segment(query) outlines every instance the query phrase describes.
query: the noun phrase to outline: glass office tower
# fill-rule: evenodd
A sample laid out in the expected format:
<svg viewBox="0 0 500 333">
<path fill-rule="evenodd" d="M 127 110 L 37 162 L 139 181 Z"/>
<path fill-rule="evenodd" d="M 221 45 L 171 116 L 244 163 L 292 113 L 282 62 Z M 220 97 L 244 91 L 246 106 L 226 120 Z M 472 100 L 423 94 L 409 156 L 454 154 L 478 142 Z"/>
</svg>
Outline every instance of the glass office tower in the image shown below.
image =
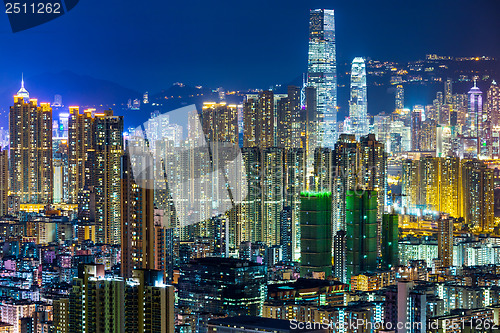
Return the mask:
<svg viewBox="0 0 500 333">
<path fill-rule="evenodd" d="M 369 123 L 367 113 L 367 94 L 366 71 L 364 58 L 359 57 L 355 57 L 352 63 L 350 93 L 349 114 L 352 126 L 349 133 L 355 134 L 357 141 L 363 136 L 367 135 L 369 131 Z"/>
<path fill-rule="evenodd" d="M 337 139 L 337 87 L 336 60 L 335 33 L 334 14 L 334 10 L 318 9 L 310 11 L 309 40 L 308 65 L 308 85 L 316 88 L 317 94 L 317 111 L 320 117 L 321 127 L 319 125 L 318 146 L 334 148 L 333 147 Z"/>
</svg>

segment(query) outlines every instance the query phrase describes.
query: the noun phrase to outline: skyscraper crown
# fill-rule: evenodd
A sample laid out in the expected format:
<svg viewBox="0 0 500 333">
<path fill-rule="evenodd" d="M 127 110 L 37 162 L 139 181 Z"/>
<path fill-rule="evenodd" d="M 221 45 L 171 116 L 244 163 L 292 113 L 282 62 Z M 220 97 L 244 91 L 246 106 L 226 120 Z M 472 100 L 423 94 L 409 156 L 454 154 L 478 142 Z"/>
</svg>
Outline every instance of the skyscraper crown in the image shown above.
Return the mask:
<svg viewBox="0 0 500 333">
<path fill-rule="evenodd" d="M 29 99 L 29 92 L 25 89 L 24 84 L 24 77 L 22 76 L 21 88 L 20 89 L 17 93 L 17 96 L 22 97 L 25 99 Z"/>
</svg>

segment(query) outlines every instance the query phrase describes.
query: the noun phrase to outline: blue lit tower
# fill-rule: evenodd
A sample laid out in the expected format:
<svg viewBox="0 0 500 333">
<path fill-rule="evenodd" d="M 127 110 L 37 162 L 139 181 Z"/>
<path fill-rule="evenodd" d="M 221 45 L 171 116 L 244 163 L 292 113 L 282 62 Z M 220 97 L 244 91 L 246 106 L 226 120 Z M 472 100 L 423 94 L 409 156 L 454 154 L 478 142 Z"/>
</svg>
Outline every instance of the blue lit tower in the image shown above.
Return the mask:
<svg viewBox="0 0 500 333">
<path fill-rule="evenodd" d="M 321 126 L 319 128 L 318 145 L 333 148 L 337 138 L 337 88 L 336 65 L 335 31 L 334 16 L 334 10 L 318 9 L 310 10 L 309 39 L 308 64 L 308 85 L 316 88 L 317 94 L 317 110 L 320 117 Z"/>
<path fill-rule="evenodd" d="M 468 103 L 468 111 L 466 119 L 466 137 L 473 139 L 477 142 L 477 148 L 476 153 L 471 157 L 477 157 L 481 153 L 480 149 L 482 145 L 481 138 L 485 137 L 482 132 L 483 130 L 483 121 L 487 120 L 482 118 L 483 116 L 482 93 L 476 85 L 476 81 L 474 81 L 474 85 L 468 93 L 469 98 Z"/>
<path fill-rule="evenodd" d="M 355 134 L 357 140 L 359 140 L 361 136 L 367 135 L 369 131 L 369 124 L 367 114 L 367 94 L 366 71 L 364 58 L 359 57 L 355 57 L 352 63 L 350 93 L 349 114 L 352 126 L 351 133 Z"/>
</svg>

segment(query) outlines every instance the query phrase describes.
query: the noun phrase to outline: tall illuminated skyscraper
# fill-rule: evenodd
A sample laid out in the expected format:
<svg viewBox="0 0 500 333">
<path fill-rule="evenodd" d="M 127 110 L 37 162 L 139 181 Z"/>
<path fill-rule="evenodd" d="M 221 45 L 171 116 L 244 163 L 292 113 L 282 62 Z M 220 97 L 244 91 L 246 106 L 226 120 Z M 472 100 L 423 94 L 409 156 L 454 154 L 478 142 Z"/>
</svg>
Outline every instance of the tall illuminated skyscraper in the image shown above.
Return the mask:
<svg viewBox="0 0 500 333">
<path fill-rule="evenodd" d="M 468 155 L 468 157 L 476 157 L 480 154 L 480 150 L 482 133 L 483 112 L 482 93 L 476 85 L 476 81 L 474 81 L 474 86 L 470 90 L 468 94 L 469 98 L 468 103 L 468 111 L 466 119 L 466 127 L 465 136 L 472 140 L 476 143 L 477 147 L 475 151 Z"/>
<path fill-rule="evenodd" d="M 404 89 L 403 85 L 397 85 L 396 88 L 395 107 L 398 112 L 401 112 L 404 107 Z"/>
<path fill-rule="evenodd" d="M 8 150 L 3 150 L 2 151 L 0 147 L 0 204 L 0 216 L 7 215 L 8 211 L 8 203 L 9 181 L 9 161 Z"/>
<path fill-rule="evenodd" d="M 264 242 L 269 246 L 280 245 L 280 216 L 284 203 L 284 185 L 285 181 L 284 172 L 284 156 L 283 149 L 275 147 L 265 149 L 262 153 L 262 165 L 263 169 L 262 180 L 262 221 Z"/>
<path fill-rule="evenodd" d="M 443 214 L 438 221 L 438 258 L 442 261 L 443 267 L 448 267 L 453 266 L 453 220 L 447 214 Z"/>
<path fill-rule="evenodd" d="M 421 141 L 420 143 L 421 137 L 420 132 L 421 132 L 423 116 L 424 115 L 424 111 L 423 107 L 419 106 L 415 106 L 411 114 L 411 147 L 412 151 L 420 151 L 421 149 Z"/>
<path fill-rule="evenodd" d="M 139 180 L 134 179 L 132 163 L 142 163 L 150 157 L 146 148 L 144 154 L 134 153 L 133 158 L 128 154 L 122 155 L 121 178 L 121 251 L 122 255 L 121 264 L 121 275 L 126 278 L 131 278 L 133 270 L 142 268 L 151 269 L 155 269 L 155 242 L 154 213 L 154 203 L 153 170 L 145 170 L 146 174 Z"/>
<path fill-rule="evenodd" d="M 500 88 L 495 80 L 493 80 L 489 89 L 487 93 L 487 98 L 488 118 L 490 119 L 492 127 L 500 124 Z"/>
<path fill-rule="evenodd" d="M 37 99 L 30 99 L 28 91 L 24 87 L 24 79 L 21 88 L 14 97 L 14 105 L 10 107 L 9 121 L 10 137 L 10 157 L 11 195 L 18 196 L 21 203 L 44 204 L 53 203 L 53 176 L 52 153 L 52 110 L 49 103 L 42 103 L 38 106 Z"/>
<path fill-rule="evenodd" d="M 120 215 L 121 207 L 121 157 L 123 153 L 123 116 L 114 116 L 112 110 L 108 110 L 101 113 L 95 114 L 94 128 L 95 150 L 89 158 L 89 185 L 93 187 L 95 194 L 96 239 L 98 242 L 115 245 L 121 243 L 121 219 Z"/>
<path fill-rule="evenodd" d="M 476 81 L 474 81 L 474 86 L 469 91 L 469 108 L 467 117 L 467 121 L 466 125 L 469 136 L 474 137 L 478 137 L 478 131 L 479 123 L 481 119 L 483 108 L 483 94 L 476 85 Z"/>
<path fill-rule="evenodd" d="M 301 92 L 299 87 L 291 86 L 288 87 L 287 110 L 287 116 L 285 119 L 289 125 L 287 127 L 288 131 L 286 134 L 287 138 L 285 146 L 287 148 L 301 148 L 301 134 L 304 130 L 303 131 L 304 126 L 303 119 L 301 119 L 301 105 L 300 96 Z"/>
<path fill-rule="evenodd" d="M 304 149 L 300 148 L 296 148 L 287 150 L 285 169 L 286 167 L 286 175 L 287 179 L 286 186 L 286 204 L 291 208 L 292 222 L 292 236 L 293 258 L 294 260 L 298 260 L 300 256 L 300 205 L 301 201 L 300 194 L 305 188 L 306 180 L 306 161 Z"/>
<path fill-rule="evenodd" d="M 471 225 L 476 231 L 488 232 L 493 228 L 494 216 L 494 193 L 493 170 L 488 168 L 484 162 L 477 160 L 463 160 L 461 169 L 462 187 L 462 215 L 465 219 L 465 223 Z"/>
<path fill-rule="evenodd" d="M 318 145 L 333 148 L 337 138 L 337 85 L 335 31 L 334 10 L 320 9 L 310 10 L 309 37 L 308 68 L 308 85 L 316 88 L 317 96 L 317 107 L 321 125 L 319 131 Z"/>
<path fill-rule="evenodd" d="M 286 94 L 276 94 L 269 90 L 256 94 L 248 94 L 246 102 L 244 103 L 243 110 L 244 125 L 243 130 L 243 147 L 253 147 L 258 146 L 262 148 L 277 147 L 279 139 L 278 133 L 279 127 L 278 121 L 280 120 L 277 114 L 279 107 L 283 110 L 286 106 Z M 283 99 L 282 103 L 278 102 Z"/>
<path fill-rule="evenodd" d="M 451 104 L 453 103 L 452 94 L 452 82 L 451 78 L 448 78 L 445 83 L 444 88 L 445 92 L 444 103 L 447 104 Z"/>
<path fill-rule="evenodd" d="M 71 106 L 69 109 L 68 134 L 68 153 L 69 183 L 69 203 L 76 203 L 78 199 L 78 193 L 84 188 L 86 175 L 85 166 L 88 156 L 89 151 L 94 149 L 93 127 L 94 119 L 92 116 L 92 110 L 86 110 L 82 115 L 77 106 Z"/>
<path fill-rule="evenodd" d="M 335 154 L 333 163 L 334 167 L 334 177 L 332 186 L 333 188 L 332 194 L 333 206 L 333 228 L 334 236 L 338 230 L 345 230 L 346 205 L 345 200 L 348 190 L 352 190 L 355 189 L 357 179 L 359 154 L 359 144 L 355 139 L 354 135 L 345 134 L 341 134 L 339 140 L 335 146 Z"/>
<path fill-rule="evenodd" d="M 359 153 L 358 178 L 358 184 L 364 189 L 370 191 L 376 191 L 377 195 L 377 239 L 380 240 L 382 231 L 382 220 L 385 209 L 386 202 L 387 182 L 387 156 L 384 148 L 384 144 L 379 141 L 377 141 L 374 134 L 369 134 L 361 138 L 359 147 L 360 155 Z M 379 241 L 378 245 L 378 249 L 380 252 L 381 245 Z"/>
<path fill-rule="evenodd" d="M 242 237 L 243 241 L 250 241 L 252 242 L 263 241 L 262 212 L 262 186 L 261 179 L 263 175 L 262 170 L 261 150 L 257 147 L 246 147 L 242 149 L 245 171 L 247 175 L 247 183 L 248 193 L 242 204 L 242 213 L 243 217 L 242 228 Z"/>
<path fill-rule="evenodd" d="M 364 59 L 360 57 L 355 57 L 352 63 L 350 93 L 349 114 L 351 122 L 351 127 L 350 132 L 355 135 L 358 140 L 363 136 L 367 135 L 369 131 L 369 123 L 367 115 L 367 94 L 366 71 Z"/>
</svg>

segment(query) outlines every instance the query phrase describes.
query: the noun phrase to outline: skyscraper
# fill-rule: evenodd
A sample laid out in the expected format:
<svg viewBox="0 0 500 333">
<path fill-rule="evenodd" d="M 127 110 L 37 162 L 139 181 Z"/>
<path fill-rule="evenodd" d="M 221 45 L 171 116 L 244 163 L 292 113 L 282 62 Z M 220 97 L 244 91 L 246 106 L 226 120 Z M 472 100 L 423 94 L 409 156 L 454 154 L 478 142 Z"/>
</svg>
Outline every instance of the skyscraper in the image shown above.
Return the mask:
<svg viewBox="0 0 500 333">
<path fill-rule="evenodd" d="M 487 93 L 487 99 L 488 117 L 491 121 L 491 125 L 494 126 L 500 125 L 500 88 L 495 80 L 493 80 L 489 89 Z"/>
<path fill-rule="evenodd" d="M 95 115 L 94 128 L 95 150 L 89 160 L 90 185 L 94 188 L 95 194 L 96 222 L 96 237 L 98 242 L 115 245 L 121 243 L 121 220 L 120 216 L 121 208 L 121 157 L 123 153 L 123 116 L 114 116 L 112 110 L 108 110 Z"/>
<path fill-rule="evenodd" d="M 411 150 L 414 151 L 420 151 L 421 149 L 421 132 L 423 116 L 424 111 L 423 107 L 419 106 L 415 106 L 411 114 Z"/>
<path fill-rule="evenodd" d="M 320 121 L 321 125 L 319 131 L 320 137 L 318 141 L 318 145 L 332 148 L 336 142 L 337 136 L 337 84 L 336 61 L 334 10 L 320 9 L 310 10 L 309 35 L 308 70 L 308 85 L 316 88 L 318 113 L 321 117 Z"/>
<path fill-rule="evenodd" d="M 444 267 L 448 267 L 453 266 L 453 220 L 448 214 L 444 214 L 439 217 L 438 223 L 438 257 L 441 261 Z"/>
<path fill-rule="evenodd" d="M 398 111 L 400 113 L 404 107 L 404 87 L 401 85 L 397 85 L 396 88 L 395 105 L 396 111 Z"/>
<path fill-rule="evenodd" d="M 68 135 L 68 145 L 69 191 L 69 203 L 76 203 L 78 198 L 78 193 L 85 187 L 86 177 L 85 169 L 89 151 L 94 149 L 93 124 L 95 118 L 92 115 L 92 110 L 87 110 L 82 114 L 79 112 L 79 107 L 73 106 L 69 108 Z"/>
<path fill-rule="evenodd" d="M 262 148 L 276 147 L 278 144 L 278 124 L 279 118 L 277 114 L 279 106 L 284 111 L 287 103 L 286 94 L 276 94 L 272 91 L 268 90 L 257 94 L 247 94 L 247 100 L 244 105 L 243 113 L 244 123 L 243 133 L 244 141 L 244 147 L 251 147 L 258 146 Z M 284 99 L 281 104 L 278 102 L 282 99 Z"/>
<path fill-rule="evenodd" d="M 334 272 L 334 276 L 344 283 L 348 283 L 347 279 L 346 268 L 346 230 L 340 230 L 335 233 L 333 240 L 333 258 Z"/>
<path fill-rule="evenodd" d="M 452 92 L 452 79 L 450 78 L 448 78 L 445 83 L 444 88 L 445 97 L 444 98 L 444 103 L 449 105 L 453 103 Z"/>
<path fill-rule="evenodd" d="M 465 219 L 465 223 L 469 225 L 477 231 L 488 232 L 493 228 L 494 214 L 494 195 L 493 170 L 488 168 L 484 162 L 476 160 L 463 160 L 461 169 L 462 187 L 462 215 Z"/>
<path fill-rule="evenodd" d="M 287 179 L 286 186 L 286 204 L 291 208 L 292 222 L 292 237 L 293 259 L 297 261 L 300 257 L 300 206 L 301 202 L 300 193 L 305 189 L 306 181 L 306 159 L 304 149 L 300 148 L 295 148 L 287 150 L 285 169 L 286 167 L 286 175 Z"/>
<path fill-rule="evenodd" d="M 287 132 L 283 134 L 286 136 L 285 144 L 285 148 L 301 148 L 301 135 L 304 130 L 304 122 L 301 116 L 301 103 L 300 99 L 301 89 L 295 86 L 289 86 L 288 89 L 287 107 L 285 121 L 287 124 L 286 128 Z"/>
<path fill-rule="evenodd" d="M 280 243 L 282 251 L 283 257 L 283 261 L 288 262 L 293 261 L 293 224 L 292 207 L 286 206 L 282 209 L 280 221 L 281 222 L 280 227 L 281 241 Z"/>
<path fill-rule="evenodd" d="M 470 90 L 468 94 L 469 97 L 468 102 L 468 110 L 466 120 L 465 136 L 469 142 L 466 147 L 465 157 L 475 158 L 481 155 L 481 147 L 483 143 L 482 138 L 484 138 L 484 126 L 483 122 L 487 120 L 483 118 L 483 112 L 482 93 L 476 85 L 476 81 L 474 81 L 474 86 Z"/>
<path fill-rule="evenodd" d="M 14 97 L 14 105 L 10 107 L 9 119 L 10 141 L 10 160 L 11 194 L 19 197 L 21 203 L 44 204 L 51 204 L 53 199 L 53 176 L 52 153 L 52 110 L 49 103 L 43 103 L 38 106 L 37 99 L 30 99 L 28 91 L 24 87 L 24 79 L 21 88 Z"/>
<path fill-rule="evenodd" d="M 366 71 L 364 59 L 360 57 L 355 57 L 352 63 L 351 76 L 350 93 L 349 114 L 352 128 L 348 131 L 355 135 L 357 140 L 359 140 L 361 136 L 367 135 L 369 130 L 369 123 L 367 115 L 367 94 Z"/>
<path fill-rule="evenodd" d="M 364 189 L 370 191 L 376 191 L 377 195 L 377 230 L 378 250 L 380 253 L 380 245 L 382 222 L 382 218 L 385 210 L 387 186 L 387 158 L 384 147 L 384 144 L 376 140 L 374 133 L 361 137 L 359 148 L 360 155 L 359 153 L 358 179 L 357 181 L 359 186 Z"/>
<path fill-rule="evenodd" d="M 264 149 L 262 156 L 262 164 L 263 168 L 262 181 L 262 211 L 263 241 L 269 246 L 280 245 L 280 216 L 284 203 L 284 186 L 285 182 L 284 171 L 284 162 L 283 149 L 275 147 Z"/>
<path fill-rule="evenodd" d="M 247 175 L 247 185 L 248 193 L 242 204 L 242 214 L 243 218 L 242 225 L 242 237 L 243 241 L 250 241 L 252 242 L 263 241 L 262 210 L 262 169 L 261 152 L 258 147 L 246 147 L 242 149 L 245 171 Z"/>
<path fill-rule="evenodd" d="M 355 188 L 357 180 L 359 153 L 359 144 L 355 139 L 354 135 L 341 134 L 339 140 L 335 146 L 335 159 L 332 163 L 334 167 L 333 174 L 333 204 L 333 232 L 335 233 L 340 230 L 345 230 L 346 224 L 345 220 L 346 214 L 346 192 Z"/>
<path fill-rule="evenodd" d="M 301 276 L 303 277 L 315 272 L 323 272 L 327 278 L 332 272 L 332 226 L 331 222 L 332 210 L 332 197 L 331 192 L 301 192 Z"/>
<path fill-rule="evenodd" d="M 121 276 L 127 278 L 131 278 L 133 270 L 142 268 L 155 269 L 155 242 L 156 238 L 154 224 L 154 203 L 153 170 L 148 170 L 150 177 L 142 176 L 140 180 L 135 180 L 133 173 L 131 163 L 146 163 L 140 160 L 142 156 L 145 160 L 149 157 L 149 152 L 145 151 L 141 157 L 136 151 L 133 155 L 134 160 L 130 161 L 132 157 L 128 154 L 122 155 L 121 175 L 121 251 L 122 255 L 121 264 Z"/>
<path fill-rule="evenodd" d="M 8 214 L 9 177 L 9 165 L 8 150 L 4 149 L 2 151 L 0 147 L 0 206 L 0 217 Z"/>
</svg>

